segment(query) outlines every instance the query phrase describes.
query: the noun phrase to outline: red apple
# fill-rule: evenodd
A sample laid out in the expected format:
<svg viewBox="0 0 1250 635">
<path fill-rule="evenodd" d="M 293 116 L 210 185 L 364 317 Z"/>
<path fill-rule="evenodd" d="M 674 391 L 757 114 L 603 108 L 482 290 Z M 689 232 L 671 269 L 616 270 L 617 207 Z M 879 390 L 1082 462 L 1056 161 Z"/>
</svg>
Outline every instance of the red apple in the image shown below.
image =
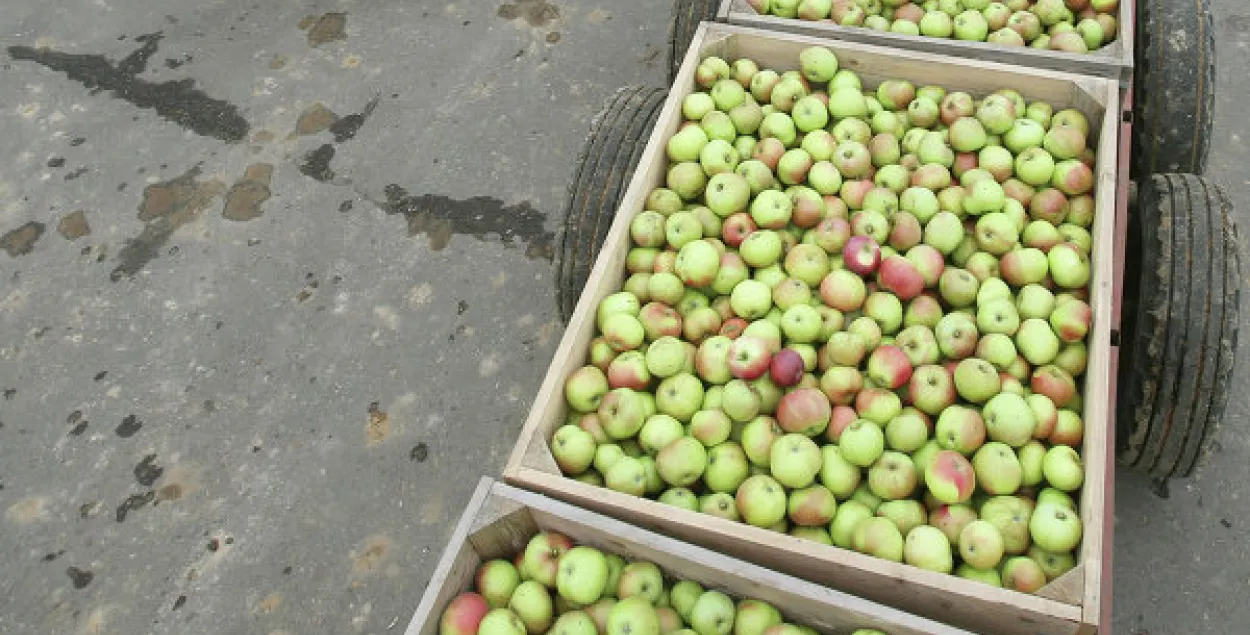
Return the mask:
<svg viewBox="0 0 1250 635">
<path fill-rule="evenodd" d="M 870 237 L 857 235 L 850 238 L 843 249 L 843 257 L 845 266 L 853 272 L 861 276 L 867 276 L 873 273 L 881 262 L 881 255 L 879 245 Z"/>
<path fill-rule="evenodd" d="M 899 388 L 907 384 L 912 375 L 912 366 L 906 354 L 901 348 L 891 345 L 883 345 L 874 350 L 870 356 L 867 364 L 868 376 L 876 385 L 892 389 Z"/>
<path fill-rule="evenodd" d="M 758 337 L 742 336 L 734 340 L 730 348 L 729 364 L 731 372 L 735 377 L 745 380 L 754 380 L 768 372 L 771 359 L 771 354 L 768 343 Z"/>
<path fill-rule="evenodd" d="M 826 439 L 832 443 L 837 443 L 841 437 L 842 431 L 852 424 L 859 417 L 854 409 L 846 405 L 838 405 L 833 408 L 829 426 L 826 430 Z"/>
<path fill-rule="evenodd" d="M 748 235 L 757 229 L 757 225 L 748 212 L 738 212 L 727 217 L 723 223 L 721 235 L 724 242 L 728 245 L 735 248 L 739 247 Z"/>
<path fill-rule="evenodd" d="M 960 453 L 949 450 L 942 450 L 934 456 L 925 473 L 925 482 L 933 496 L 938 500 L 949 505 L 969 501 L 976 486 L 976 477 L 971 463 Z"/>
<path fill-rule="evenodd" d="M 877 279 L 879 284 L 884 290 L 889 291 L 903 301 L 908 301 L 919 295 L 925 287 L 925 280 L 917 268 L 910 260 L 898 255 L 892 255 L 881 261 Z"/>
<path fill-rule="evenodd" d="M 474 592 L 465 592 L 455 597 L 449 604 L 442 614 L 439 630 L 440 635 L 476 635 L 479 624 L 486 613 L 490 611 L 490 607 L 485 598 Z"/>
<path fill-rule="evenodd" d="M 1047 365 L 1036 369 L 1031 376 L 1030 386 L 1033 392 L 1049 397 L 1055 406 L 1062 408 L 1071 402 L 1076 395 L 1076 385 L 1072 376 L 1062 369 L 1053 365 Z"/>
<path fill-rule="evenodd" d="M 798 352 L 792 349 L 786 348 L 774 355 L 770 363 L 770 375 L 774 383 L 783 387 L 787 387 L 797 384 L 805 372 L 805 364 Z"/>
</svg>

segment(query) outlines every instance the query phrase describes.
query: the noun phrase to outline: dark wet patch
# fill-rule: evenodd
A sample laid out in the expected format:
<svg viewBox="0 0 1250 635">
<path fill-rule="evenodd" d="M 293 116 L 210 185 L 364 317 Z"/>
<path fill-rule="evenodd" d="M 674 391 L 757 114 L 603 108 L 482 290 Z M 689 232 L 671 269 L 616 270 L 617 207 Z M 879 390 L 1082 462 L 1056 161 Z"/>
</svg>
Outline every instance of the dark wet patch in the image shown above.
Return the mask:
<svg viewBox="0 0 1250 635">
<path fill-rule="evenodd" d="M 58 168 L 63 167 L 65 163 L 65 159 L 62 157 L 53 157 L 48 160 L 46 164 L 48 168 Z"/>
<path fill-rule="evenodd" d="M 45 224 L 34 221 L 30 221 L 0 236 L 0 249 L 4 249 L 10 257 L 16 257 L 30 253 L 45 230 Z"/>
<path fill-rule="evenodd" d="M 375 95 L 365 106 L 361 112 L 347 115 L 333 121 L 329 128 L 338 144 L 352 139 L 376 109 L 380 99 L 380 95 Z"/>
<path fill-rule="evenodd" d="M 164 65 L 169 69 L 176 69 L 187 63 L 193 61 L 194 57 L 188 54 L 183 56 L 182 58 L 166 58 L 164 61 Z"/>
<path fill-rule="evenodd" d="M 79 146 L 86 142 L 86 137 L 75 137 L 70 141 L 70 145 L 74 147 Z"/>
<path fill-rule="evenodd" d="M 198 218 L 200 213 L 217 197 L 225 191 L 225 184 L 218 180 L 196 181 L 200 171 L 197 166 L 182 175 L 168 181 L 147 186 L 144 190 L 143 200 L 138 209 L 138 219 L 147 223 L 139 236 L 127 240 L 117 258 L 119 262 L 110 275 L 113 282 L 132 277 L 158 256 L 163 246 L 179 227 Z"/>
<path fill-rule="evenodd" d="M 1232 523 L 1227 519 L 1225 518 L 1220 519 L 1220 523 L 1224 528 L 1228 529 L 1232 527 Z"/>
<path fill-rule="evenodd" d="M 156 458 L 156 454 L 148 454 L 134 468 L 133 472 L 135 477 L 139 484 L 150 487 L 164 472 L 165 469 L 155 464 Z"/>
<path fill-rule="evenodd" d="M 336 114 L 318 101 L 304 109 L 298 117 L 295 127 L 295 134 L 302 136 L 317 134 L 330 128 L 337 118 Z"/>
<path fill-rule="evenodd" d="M 55 560 L 64 554 L 65 550 L 62 549 L 55 552 L 50 552 L 44 555 L 42 559 L 43 562 L 51 562 Z"/>
<path fill-rule="evenodd" d="M 87 235 L 91 233 L 90 227 L 83 210 L 77 210 L 68 214 L 61 218 L 58 224 L 58 231 L 63 238 L 72 241 Z"/>
<path fill-rule="evenodd" d="M 133 436 L 141 429 L 143 424 L 141 420 L 137 418 L 134 414 L 129 414 L 123 418 L 122 422 L 116 427 L 115 432 L 118 437 L 129 438 Z"/>
<path fill-rule="evenodd" d="M 72 584 L 75 589 L 83 589 L 92 582 L 94 575 L 91 571 L 83 570 L 76 567 L 70 567 L 66 569 L 66 573 L 71 580 Z"/>
<path fill-rule="evenodd" d="M 427 444 L 423 442 L 420 442 L 413 446 L 413 447 L 410 451 L 410 460 L 420 462 L 424 462 L 428 457 L 429 452 Z"/>
<path fill-rule="evenodd" d="M 283 575 L 291 575 L 293 569 L 291 566 L 287 566 L 282 570 Z"/>
<path fill-rule="evenodd" d="M 330 144 L 325 144 L 306 154 L 300 164 L 299 171 L 306 176 L 323 183 L 330 183 L 336 177 L 330 165 L 335 153 L 335 147 Z"/>
<path fill-rule="evenodd" d="M 346 40 L 347 13 L 324 13 L 319 16 L 305 16 L 300 22 L 298 26 L 301 30 L 307 30 L 307 37 L 310 46 L 317 47 L 322 44 L 333 41 Z"/>
<path fill-rule="evenodd" d="M 162 34 L 158 32 L 134 38 L 143 45 L 119 62 L 113 62 L 101 55 L 64 53 L 46 48 L 11 46 L 7 49 L 11 58 L 20 61 L 31 61 L 65 75 L 93 92 L 110 91 L 112 95 L 137 107 L 154 110 L 160 116 L 200 135 L 233 142 L 245 139 L 250 126 L 241 115 L 238 107 L 225 101 L 212 98 L 202 91 L 195 88 L 195 81 L 189 78 L 156 83 L 137 76 L 146 70 L 150 58 L 156 53 Z"/>
<path fill-rule="evenodd" d="M 173 605 L 172 610 L 176 611 L 181 609 L 187 600 L 187 595 L 179 595 L 175 600 Z"/>
<path fill-rule="evenodd" d="M 409 236 L 426 234 L 431 249 L 440 250 L 447 246 L 452 235 L 469 235 L 485 242 L 495 235 L 506 246 L 515 246 L 519 240 L 527 244 L 527 256 L 534 259 L 552 259 L 554 234 L 544 229 L 545 216 L 526 202 L 506 207 L 500 199 L 482 196 L 459 200 L 439 195 L 412 196 L 400 185 L 392 184 L 385 187 L 386 201 L 382 208 L 389 214 L 401 214 L 407 219 Z"/>
<path fill-rule="evenodd" d="M 558 6 L 545 0 L 515 0 L 515 2 L 500 5 L 497 10 L 497 16 L 506 20 L 523 19 L 532 27 L 540 27 L 545 26 L 560 18 L 560 11 Z"/>
<path fill-rule="evenodd" d="M 97 382 L 103 380 L 108 374 L 108 370 L 103 370 L 105 371 L 100 371 L 93 377 L 93 381 Z"/>
<path fill-rule="evenodd" d="M 467 311 L 468 305 L 467 301 L 460 299 L 457 303 L 457 315 L 463 315 Z"/>
<path fill-rule="evenodd" d="M 76 410 L 67 415 L 67 423 L 72 424 L 76 423 L 80 421 L 82 417 L 82 410 Z"/>
<path fill-rule="evenodd" d="M 215 412 L 216 408 L 215 402 L 211 399 L 203 401 L 202 407 L 205 413 L 211 414 L 211 413 Z"/>
<path fill-rule="evenodd" d="M 84 167 L 80 167 L 64 175 L 64 180 L 69 181 L 74 180 L 88 172 L 90 168 Z"/>
<path fill-rule="evenodd" d="M 249 221 L 262 215 L 261 205 L 270 198 L 271 192 L 269 187 L 273 170 L 273 165 L 266 163 L 257 163 L 247 166 L 243 179 L 235 183 L 227 193 L 223 215 L 227 219 L 237 221 Z"/>
<path fill-rule="evenodd" d="M 135 494 L 130 496 L 117 508 L 115 518 L 118 523 L 124 522 L 129 513 L 140 509 L 152 502 L 155 497 L 155 492 L 150 490 L 141 494 Z"/>
<path fill-rule="evenodd" d="M 7 388 L 3 390 L 3 396 L 6 401 L 11 400 L 15 397 L 17 393 L 17 389 L 13 388 Z"/>
<path fill-rule="evenodd" d="M 68 434 L 75 437 L 80 436 L 84 433 L 89 423 L 86 419 L 75 424 L 71 429 Z"/>
<path fill-rule="evenodd" d="M 353 201 L 349 200 L 345 200 L 340 203 L 338 210 L 341 213 L 346 213 L 352 210 L 354 205 Z"/>
</svg>

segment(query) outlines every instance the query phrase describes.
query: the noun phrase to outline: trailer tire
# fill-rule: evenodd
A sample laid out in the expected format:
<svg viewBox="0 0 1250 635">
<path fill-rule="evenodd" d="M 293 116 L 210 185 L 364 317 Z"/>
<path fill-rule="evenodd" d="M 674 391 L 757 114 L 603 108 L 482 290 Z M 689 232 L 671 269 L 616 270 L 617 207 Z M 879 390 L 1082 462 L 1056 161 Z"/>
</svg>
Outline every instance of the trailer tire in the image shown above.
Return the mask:
<svg viewBox="0 0 1250 635">
<path fill-rule="evenodd" d="M 701 22 L 715 20 L 719 5 L 719 0 L 675 0 L 669 34 L 669 83 L 675 80 L 693 37 Z"/>
</svg>

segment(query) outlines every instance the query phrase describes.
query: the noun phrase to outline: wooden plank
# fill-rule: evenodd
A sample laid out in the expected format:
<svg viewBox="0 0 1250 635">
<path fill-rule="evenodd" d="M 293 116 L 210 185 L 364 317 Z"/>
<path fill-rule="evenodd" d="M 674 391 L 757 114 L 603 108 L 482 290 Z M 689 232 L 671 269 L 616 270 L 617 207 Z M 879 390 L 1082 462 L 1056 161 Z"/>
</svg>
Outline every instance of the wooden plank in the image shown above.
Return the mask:
<svg viewBox="0 0 1250 635">
<path fill-rule="evenodd" d="M 773 568 L 878 601 L 893 603 L 918 614 L 950 620 L 971 629 L 1007 634 L 1072 633 L 1098 616 L 1089 603 L 1097 603 L 1102 577 L 1105 494 L 1099 486 L 1111 465 L 1107 459 L 1110 326 L 1113 306 L 1111 236 L 1116 201 L 1119 101 L 1116 82 L 1045 69 L 1027 68 L 861 44 L 706 23 L 700 27 L 659 119 L 602 249 L 504 474 L 508 481 Z M 1091 299 L 1094 317 L 1091 329 L 1089 368 L 1084 379 L 1086 435 L 1083 448 L 1088 478 L 1080 502 L 1086 540 L 1078 556 L 1084 577 L 1084 597 L 1061 596 L 1070 603 L 1006 591 L 797 539 L 585 485 L 561 476 L 549 454 L 548 438 L 567 416 L 562 391 L 564 377 L 585 362 L 588 345 L 595 332 L 594 313 L 600 299 L 620 288 L 629 244 L 628 225 L 653 187 L 663 183 L 667 162 L 662 144 L 681 125 L 680 100 L 692 90 L 694 70 L 702 56 L 716 55 L 729 59 L 748 56 L 764 66 L 784 70 L 794 68 L 801 49 L 816 44 L 828 46 L 838 54 L 842 66 L 856 70 L 869 88 L 887 78 L 907 79 L 919 84 L 934 84 L 980 96 L 1004 87 L 1018 90 L 1029 99 L 1044 99 L 1059 108 L 1076 107 L 1088 116 L 1098 149 L 1096 172 L 1096 226 L 1090 229 L 1093 240 Z"/>
<path fill-rule="evenodd" d="M 1102 49 L 1085 54 L 1020 47 L 1001 46 L 988 43 L 909 35 L 878 31 L 862 27 L 850 27 L 827 22 L 817 22 L 758 14 L 745 0 L 724 0 L 718 12 L 718 20 L 731 24 L 780 32 L 900 48 L 931 53 L 1109 78 L 1127 80 L 1131 74 L 1134 60 L 1134 35 L 1131 2 L 1121 2 L 1117 22 L 1117 39 Z"/>
<path fill-rule="evenodd" d="M 1083 590 L 1085 575 L 1082 564 L 1077 566 L 1046 585 L 1037 595 L 1069 604 L 1080 605 L 1084 599 Z"/>
<path fill-rule="evenodd" d="M 438 624 L 442 610 L 459 592 L 470 584 L 477 568 L 482 560 L 467 541 L 470 530 L 488 496 L 490 489 L 494 483 L 491 479 L 483 477 L 480 481 L 469 501 L 461 518 L 451 536 L 447 547 L 428 583 L 424 594 L 409 625 L 405 631 L 405 635 L 438 635 Z"/>
<path fill-rule="evenodd" d="M 855 628 L 876 628 L 895 635 L 972 635 L 971 633 L 841 592 L 812 584 L 630 525 L 529 492 L 484 479 L 461 520 L 409 626 L 405 635 L 436 635 L 441 612 L 456 595 L 471 588 L 476 567 L 485 560 L 509 554 L 524 547 L 530 537 L 539 530 L 560 532 L 581 544 L 587 544 L 630 559 L 641 559 L 657 563 L 669 578 L 690 579 L 734 597 L 760 599 L 776 606 L 790 622 L 811 626 L 825 635 L 839 635 Z M 496 551 L 497 547 L 512 545 L 508 551 Z M 471 527 L 480 527 L 475 533 L 466 531 Z"/>
</svg>

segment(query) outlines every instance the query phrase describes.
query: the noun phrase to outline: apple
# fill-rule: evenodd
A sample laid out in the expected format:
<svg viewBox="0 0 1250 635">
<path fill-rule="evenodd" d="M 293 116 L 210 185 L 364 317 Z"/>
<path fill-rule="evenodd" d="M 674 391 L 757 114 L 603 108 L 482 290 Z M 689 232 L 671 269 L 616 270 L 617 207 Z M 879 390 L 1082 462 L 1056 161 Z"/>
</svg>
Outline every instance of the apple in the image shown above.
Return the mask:
<svg viewBox="0 0 1250 635">
<path fill-rule="evenodd" d="M 909 396 L 916 408 L 925 413 L 932 415 L 938 415 L 947 407 L 954 403 L 957 393 L 952 376 L 941 366 L 929 364 L 917 367 L 911 375 L 909 387 Z"/>
<path fill-rule="evenodd" d="M 965 502 L 969 500 L 977 483 L 974 468 L 964 456 L 958 452 L 950 450 L 942 450 L 935 455 L 925 471 L 925 482 L 929 490 L 937 500 L 950 505 Z"/>
<path fill-rule="evenodd" d="M 901 533 L 905 535 L 918 526 L 924 525 L 927 519 L 927 513 L 923 504 L 913 499 L 886 500 L 879 504 L 875 512 L 877 516 L 889 519 L 896 525 Z"/>
<path fill-rule="evenodd" d="M 884 559 L 899 562 L 903 562 L 903 537 L 895 523 L 886 518 L 876 517 L 871 517 L 860 521 L 854 528 L 851 540 L 853 548 L 858 551 Z"/>
<path fill-rule="evenodd" d="M 822 457 L 818 446 L 806 435 L 791 433 L 778 438 L 773 444 L 770 451 L 770 468 L 772 477 L 783 486 L 793 489 L 803 488 L 813 483 L 822 466 Z"/>
<path fill-rule="evenodd" d="M 822 485 L 817 484 L 791 492 L 788 504 L 788 516 L 790 521 L 800 526 L 812 527 L 816 526 L 827 527 L 835 516 L 837 505 L 836 498 L 832 492 Z"/>
<path fill-rule="evenodd" d="M 1023 477 L 1022 482 L 1024 486 L 1031 487 L 1039 485 L 1044 480 L 1043 463 L 1047 448 L 1035 439 L 1016 450 L 1021 464 Z"/>
<path fill-rule="evenodd" d="M 962 398 L 974 403 L 982 403 L 1000 392 L 1001 381 L 997 370 L 988 362 L 980 358 L 972 357 L 959 362 L 954 373 L 954 382 L 957 391 Z"/>
<path fill-rule="evenodd" d="M 813 388 L 803 388 L 791 392 L 782 397 L 777 407 L 776 418 L 780 427 L 786 432 L 803 434 L 810 437 L 817 435 L 825 430 L 831 417 L 830 401 L 821 390 Z"/>
<path fill-rule="evenodd" d="M 585 366 L 573 372 L 565 381 L 565 396 L 570 407 L 575 411 L 588 412 L 597 410 L 603 398 L 609 392 L 609 386 L 607 378 L 603 371 L 593 366 Z"/>
<path fill-rule="evenodd" d="M 907 306 L 903 320 L 903 325 L 908 328 L 921 327 L 925 328 L 929 335 L 933 335 L 933 330 L 944 315 L 942 306 L 936 294 L 927 292 L 912 300 Z M 904 345 L 904 350 L 909 353 L 910 358 L 912 352 Z M 922 353 L 917 359 L 926 359 Z M 936 346 L 936 339 L 933 344 Z"/>
<path fill-rule="evenodd" d="M 1072 447 L 1065 445 L 1055 445 L 1046 452 L 1043 463 L 1043 473 L 1046 481 L 1053 487 L 1062 491 L 1069 492 L 1076 491 L 1084 483 L 1084 470 L 1080 456 Z"/>
<path fill-rule="evenodd" d="M 750 599 L 745 599 L 738 602 L 734 619 L 733 631 L 735 635 L 762 635 L 771 627 L 782 624 L 782 617 L 779 611 L 771 605 L 760 600 Z"/>
<path fill-rule="evenodd" d="M 612 463 L 610 468 L 604 473 L 605 483 L 609 489 L 637 496 L 645 495 L 647 484 L 647 471 L 643 462 L 637 458 L 622 455 Z"/>
<path fill-rule="evenodd" d="M 769 373 L 773 381 L 779 386 L 786 387 L 796 385 L 802 377 L 805 369 L 804 361 L 797 351 L 786 347 L 771 358 Z"/>
<path fill-rule="evenodd" d="M 439 635 L 476 635 L 479 631 L 479 626 L 492 607 L 483 596 L 472 592 L 464 592 L 452 599 L 440 617 Z M 521 635 L 525 633 L 524 624 L 511 621 L 516 615 L 506 615 L 509 619 L 504 620 L 502 616 L 494 618 L 489 626 L 496 632 L 506 635 Z M 499 609 L 509 613 L 506 609 Z"/>
<path fill-rule="evenodd" d="M 768 468 L 771 455 L 771 448 L 776 439 L 785 434 L 772 417 L 764 415 L 755 417 L 745 424 L 742 430 L 741 442 L 744 452 L 752 464 L 761 467 Z"/>
<path fill-rule="evenodd" d="M 769 527 L 783 520 L 787 512 L 788 503 L 785 488 L 770 476 L 764 475 L 755 475 L 746 479 L 737 490 L 736 501 L 739 513 L 746 523 L 759 527 Z"/>
<path fill-rule="evenodd" d="M 960 532 L 970 523 L 978 518 L 977 514 L 970 506 L 962 504 L 954 504 L 950 505 L 942 505 L 929 513 L 929 525 L 941 531 L 951 543 L 958 543 Z"/>
<path fill-rule="evenodd" d="M 992 524 L 999 529 L 1004 541 L 1004 550 L 1007 555 L 1023 555 L 1028 549 L 1031 543 L 1028 527 L 1034 504 L 1031 499 L 1014 496 L 995 496 L 984 503 L 981 509 L 980 518 Z"/>
<path fill-rule="evenodd" d="M 886 500 L 896 500 L 906 498 L 912 494 L 917 484 L 917 474 L 916 469 L 910 457 L 902 452 L 892 451 L 885 451 L 868 470 L 868 482 L 870 490 L 877 496 Z"/>
<path fill-rule="evenodd" d="M 532 537 L 528 543 L 524 552 L 523 569 L 530 577 L 548 587 L 554 587 L 556 582 L 558 560 L 573 546 L 573 542 L 567 537 L 561 534 L 553 532 L 543 532 Z"/>
<path fill-rule="evenodd" d="M 638 597 L 652 603 L 657 602 L 664 592 L 664 588 L 662 572 L 655 564 L 642 561 L 636 561 L 626 565 L 620 573 L 616 590 L 616 595 L 621 601 L 634 597 Z"/>
<path fill-rule="evenodd" d="M 556 431 L 552 439 L 552 453 L 563 474 L 570 476 L 576 476 L 586 471 L 592 464 L 596 449 L 595 439 L 587 432 L 576 425 L 565 425 Z M 482 590 L 483 595 L 489 598 L 494 597 L 488 591 Z M 491 605 L 497 607 L 498 603 L 493 601 Z"/>
<path fill-rule="evenodd" d="M 1075 556 L 1071 553 L 1054 553 L 1048 552 L 1035 545 L 1028 550 L 1028 557 L 1040 566 L 1048 582 L 1052 581 L 1075 567 Z"/>
<path fill-rule="evenodd" d="M 527 625 L 517 613 L 507 608 L 492 609 L 479 619 L 475 633 L 482 635 L 527 635 Z M 448 631 L 457 631 L 465 627 L 464 622 L 468 621 L 468 615 L 456 615 L 453 619 L 460 623 L 450 627 Z M 458 611 L 463 610 L 467 613 L 470 607 L 458 607 Z M 538 589 L 542 589 L 541 584 Z"/>
<path fill-rule="evenodd" d="M 1056 489 L 1047 487 L 1037 493 L 1036 501 L 1037 505 L 1056 505 L 1075 512 L 1077 508 L 1076 504 L 1071 495 Z"/>
<path fill-rule="evenodd" d="M 731 374 L 738 379 L 753 380 L 768 372 L 772 356 L 765 341 L 757 337 L 743 336 L 731 341 L 729 348 L 728 364 Z M 744 281 L 735 289 L 735 293 L 744 285 L 755 281 Z"/>
<path fill-rule="evenodd" d="M 608 436 L 614 439 L 626 439 L 635 436 L 643 425 L 645 417 L 644 401 L 640 393 L 628 388 L 618 388 L 612 390 L 602 399 L 598 412 L 601 425 Z"/>
<path fill-rule="evenodd" d="M 830 536 L 835 545 L 842 548 L 852 548 L 853 537 L 859 524 L 873 517 L 873 510 L 863 503 L 855 500 L 849 500 L 839 505 L 833 521 L 830 525 Z M 888 519 L 881 519 L 889 523 L 893 525 Z"/>
<path fill-rule="evenodd" d="M 1006 495 L 1014 493 L 1022 484 L 1022 467 L 1012 448 L 1004 443 L 992 441 L 983 445 L 974 455 L 972 462 L 977 481 L 983 491 L 992 495 Z"/>
<path fill-rule="evenodd" d="M 956 451 L 966 456 L 970 455 L 984 443 L 986 432 L 984 423 L 981 416 L 976 410 L 958 405 L 953 405 L 942 411 L 935 426 L 935 438 L 942 449 Z"/>
<path fill-rule="evenodd" d="M 861 482 L 861 472 L 860 467 L 848 461 L 842 454 L 838 446 L 834 445 L 827 445 L 820 448 L 821 456 L 821 465 L 819 473 L 819 482 L 839 500 L 846 500 L 850 497 Z"/>
<path fill-rule="evenodd" d="M 956 576 L 990 585 L 996 587 L 1002 587 L 1002 583 L 999 571 L 996 569 L 977 569 L 966 563 L 962 563 L 956 567 L 955 574 Z"/>
<path fill-rule="evenodd" d="M 911 366 L 919 366 L 938 363 L 940 352 L 933 330 L 923 325 L 914 325 L 908 327 L 899 333 L 895 339 L 895 345 L 904 352 Z M 883 381 L 878 384 L 886 385 Z"/>
<path fill-rule="evenodd" d="M 866 387 L 856 397 L 855 408 L 861 417 L 880 426 L 886 425 L 891 419 L 901 413 L 902 407 L 901 398 L 895 392 L 881 388 L 873 387 Z"/>
<path fill-rule="evenodd" d="M 576 605 L 589 605 L 599 600 L 605 590 L 609 572 L 608 562 L 603 553 L 591 547 L 578 546 L 572 548 L 561 557 L 558 563 L 556 587 L 561 597 Z"/>
<path fill-rule="evenodd" d="M 860 467 L 869 467 L 883 454 L 885 441 L 883 430 L 875 423 L 865 419 L 858 419 L 853 422 L 841 433 L 838 443 L 842 456 L 849 462 Z"/>
<path fill-rule="evenodd" d="M 1017 351 L 1015 345 L 1010 337 L 1001 333 L 988 333 L 979 340 L 975 353 L 976 356 L 991 363 L 999 370 L 1004 370 L 1017 360 Z"/>
<path fill-rule="evenodd" d="M 1029 557 L 1017 556 L 1006 559 L 1002 566 L 1002 580 L 1004 588 L 1032 594 L 1044 587 L 1047 582 L 1047 578 L 1041 566 Z"/>
<path fill-rule="evenodd" d="M 1040 549 L 1054 553 L 1062 553 L 1072 551 L 1080 542 L 1082 535 L 1082 527 L 1081 522 L 1075 511 L 1056 504 L 1039 503 L 1030 519 L 1029 527 L 1032 540 Z"/>
<path fill-rule="evenodd" d="M 958 544 L 960 555 L 965 564 L 978 569 L 987 570 L 996 568 L 1004 555 L 1004 545 L 1003 538 L 997 527 L 985 520 L 974 520 L 964 527 L 960 534 Z"/>
<path fill-rule="evenodd" d="M 656 389 L 655 396 L 656 407 L 659 412 L 670 415 L 682 422 L 688 422 L 694 414 L 700 409 L 704 394 L 703 384 L 699 379 L 689 372 L 682 372 L 664 379 Z"/>
<path fill-rule="evenodd" d="M 1033 392 L 1048 397 L 1055 406 L 1062 408 L 1069 405 L 1077 396 L 1075 381 L 1069 373 L 1052 364 L 1037 368 L 1030 377 L 1030 387 Z"/>
<path fill-rule="evenodd" d="M 1009 393 L 1001 393 L 992 397 L 982 409 L 982 414 L 989 438 L 993 441 L 1004 443 L 1011 447 L 1020 448 L 1032 439 L 1038 424 L 1036 415 L 1024 397 Z"/>
<path fill-rule="evenodd" d="M 620 600 L 610 608 L 606 622 L 606 629 L 602 631 L 603 635 L 632 635 L 647 634 L 656 635 L 660 634 L 659 619 L 652 604 L 645 596 L 631 596 Z"/>
</svg>

